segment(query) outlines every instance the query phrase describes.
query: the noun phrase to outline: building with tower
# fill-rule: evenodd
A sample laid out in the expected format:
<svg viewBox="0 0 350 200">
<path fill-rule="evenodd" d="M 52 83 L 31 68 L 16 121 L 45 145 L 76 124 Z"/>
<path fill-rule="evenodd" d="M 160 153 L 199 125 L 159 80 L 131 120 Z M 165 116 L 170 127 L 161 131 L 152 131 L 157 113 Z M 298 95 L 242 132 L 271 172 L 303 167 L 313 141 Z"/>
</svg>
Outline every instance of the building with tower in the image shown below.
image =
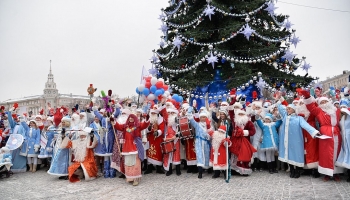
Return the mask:
<svg viewBox="0 0 350 200">
<path fill-rule="evenodd" d="M 14 99 L 10 99 L 2 102 L 0 102 L 0 105 L 3 105 L 7 109 L 11 108 L 14 103 L 18 103 L 19 107 L 17 113 L 19 114 L 32 112 L 33 115 L 39 114 L 40 110 L 44 109 L 47 115 L 49 108 L 54 108 L 64 106 L 69 108 L 73 108 L 77 103 L 81 109 L 90 103 L 90 99 L 88 95 L 60 94 L 57 88 L 52 71 L 51 66 L 51 60 L 50 63 L 50 69 L 45 87 L 43 91 L 43 94 Z"/>
</svg>

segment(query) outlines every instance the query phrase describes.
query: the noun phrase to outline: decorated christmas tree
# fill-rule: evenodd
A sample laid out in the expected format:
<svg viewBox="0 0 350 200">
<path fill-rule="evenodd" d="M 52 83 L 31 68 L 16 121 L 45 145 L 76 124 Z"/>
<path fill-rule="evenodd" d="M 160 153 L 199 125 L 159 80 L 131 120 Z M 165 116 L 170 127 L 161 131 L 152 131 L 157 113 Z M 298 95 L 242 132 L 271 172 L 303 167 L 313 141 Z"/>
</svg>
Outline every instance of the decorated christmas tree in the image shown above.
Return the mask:
<svg viewBox="0 0 350 200">
<path fill-rule="evenodd" d="M 258 0 L 179 0 L 170 2 L 170 6 L 164 9 L 159 17 L 162 22 L 160 30 L 165 34 L 161 37 L 160 48 L 154 51 L 152 62 L 158 71 L 158 76 L 168 80 L 174 91 L 183 95 L 190 95 L 196 98 L 207 93 L 212 98 L 217 96 L 226 97 L 231 88 L 237 88 L 243 92 L 248 89 L 263 88 L 278 89 L 282 88 L 287 91 L 294 91 L 299 87 L 307 87 L 314 79 L 308 75 L 307 71 L 310 67 L 303 56 L 300 60 L 291 49 L 292 46 L 296 47 L 299 41 L 292 24 L 287 15 L 276 15 L 274 1 Z M 294 73 L 298 68 L 303 68 L 306 72 L 305 76 L 301 76 Z M 218 91 L 210 90 L 212 83 L 214 87 Z"/>
</svg>

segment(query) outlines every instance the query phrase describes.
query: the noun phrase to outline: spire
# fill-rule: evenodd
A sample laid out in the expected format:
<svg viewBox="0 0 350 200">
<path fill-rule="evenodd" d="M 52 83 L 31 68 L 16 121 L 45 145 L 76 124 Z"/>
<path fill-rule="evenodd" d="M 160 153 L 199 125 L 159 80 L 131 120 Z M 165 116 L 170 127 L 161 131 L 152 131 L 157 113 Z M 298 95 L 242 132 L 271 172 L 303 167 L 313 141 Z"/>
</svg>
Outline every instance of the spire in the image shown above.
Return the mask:
<svg viewBox="0 0 350 200">
<path fill-rule="evenodd" d="M 50 62 L 50 74 L 52 74 L 51 65 L 51 59 Z"/>
</svg>

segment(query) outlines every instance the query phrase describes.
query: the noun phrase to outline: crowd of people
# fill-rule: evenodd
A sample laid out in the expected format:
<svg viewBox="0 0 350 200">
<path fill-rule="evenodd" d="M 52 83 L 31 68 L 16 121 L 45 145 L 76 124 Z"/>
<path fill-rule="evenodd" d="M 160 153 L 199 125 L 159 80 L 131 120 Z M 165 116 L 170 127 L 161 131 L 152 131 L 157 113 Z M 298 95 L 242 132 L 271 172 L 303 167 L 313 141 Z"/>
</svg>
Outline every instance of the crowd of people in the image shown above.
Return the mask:
<svg viewBox="0 0 350 200">
<path fill-rule="evenodd" d="M 347 181 L 350 182 L 350 126 L 349 93 L 343 94 L 343 99 L 339 102 L 323 96 L 311 96 L 308 90 L 300 90 L 297 97 L 290 105 L 277 91 L 273 101 L 255 99 L 251 102 L 246 102 L 244 97 L 232 90 L 227 101 L 214 102 L 198 109 L 194 102 L 190 104 L 186 102 L 180 103 L 164 96 L 157 104 L 146 101 L 139 107 L 135 104 L 125 104 L 117 102 L 109 107 L 92 105 L 84 110 L 59 108 L 47 115 L 43 112 L 35 116 L 18 115 L 15 109 L 1 110 L 1 140 L 0 165 L 1 174 L 9 177 L 11 173 L 34 172 L 44 165 L 48 167 L 48 174 L 72 182 L 83 180 L 92 180 L 98 177 L 111 178 L 124 178 L 135 186 L 140 183 L 142 175 L 156 173 L 171 176 L 175 168 L 175 175 L 180 176 L 184 168 L 189 173 L 197 173 L 200 180 L 208 173 L 214 178 L 228 178 L 229 174 L 234 175 L 248 176 L 255 171 L 267 169 L 270 174 L 278 173 L 279 170 L 286 170 L 291 178 L 298 178 L 305 173 L 316 178 L 322 176 L 323 180 L 341 181 L 339 174 L 347 174 Z M 10 151 L 5 142 L 15 134 L 23 135 L 24 140 L 20 147 Z"/>
</svg>

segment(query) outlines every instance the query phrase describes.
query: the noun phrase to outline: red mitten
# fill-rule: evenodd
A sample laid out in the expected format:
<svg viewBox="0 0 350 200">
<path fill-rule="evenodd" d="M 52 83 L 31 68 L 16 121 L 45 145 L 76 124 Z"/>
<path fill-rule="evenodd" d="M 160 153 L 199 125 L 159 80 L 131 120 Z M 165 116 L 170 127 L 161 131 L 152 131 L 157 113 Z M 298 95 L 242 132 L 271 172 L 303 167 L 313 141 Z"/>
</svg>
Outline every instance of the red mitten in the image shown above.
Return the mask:
<svg viewBox="0 0 350 200">
<path fill-rule="evenodd" d="M 225 142 L 229 143 L 230 142 L 230 138 L 228 137 L 229 138 L 225 138 L 224 141 Z"/>
<path fill-rule="evenodd" d="M 310 92 L 305 90 L 302 90 L 302 92 L 301 90 L 299 94 L 303 96 L 304 96 L 305 100 L 306 99 L 310 98 Z"/>
</svg>

